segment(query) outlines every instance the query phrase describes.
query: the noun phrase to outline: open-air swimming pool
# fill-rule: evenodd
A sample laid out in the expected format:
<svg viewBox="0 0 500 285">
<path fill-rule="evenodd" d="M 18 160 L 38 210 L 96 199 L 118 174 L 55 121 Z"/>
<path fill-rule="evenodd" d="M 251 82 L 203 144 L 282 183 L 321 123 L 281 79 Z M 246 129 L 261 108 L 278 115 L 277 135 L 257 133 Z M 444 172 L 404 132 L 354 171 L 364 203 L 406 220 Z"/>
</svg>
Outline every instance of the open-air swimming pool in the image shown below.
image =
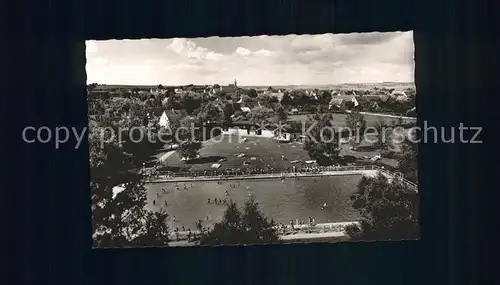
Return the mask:
<svg viewBox="0 0 500 285">
<path fill-rule="evenodd" d="M 358 212 L 352 208 L 349 197 L 355 191 L 362 175 L 346 175 L 344 176 L 334 176 L 296 179 L 276 180 L 241 180 L 239 187 L 233 188 L 229 185 L 238 183 L 234 181 L 223 181 L 221 185 L 216 182 L 180 182 L 177 190 L 174 183 L 167 183 L 147 184 L 148 194 L 148 208 L 154 211 L 164 207 L 170 216 L 169 225 L 174 228 L 183 226 L 187 229 L 195 229 L 196 221 L 203 220 L 203 227 L 212 225 L 221 219 L 227 206 L 219 204 L 207 203 L 207 199 L 222 198 L 232 199 L 241 208 L 250 195 L 254 195 L 259 204 L 261 209 L 269 218 L 273 218 L 276 222 L 288 224 L 293 220 L 298 219 L 306 223 L 309 217 L 314 217 L 316 223 L 353 221 L 360 217 Z M 327 207 L 322 210 L 320 206 L 326 203 Z M 224 196 L 227 188 L 228 196 Z M 156 200 L 154 206 L 152 200 Z M 167 192 L 163 193 L 162 188 Z"/>
</svg>

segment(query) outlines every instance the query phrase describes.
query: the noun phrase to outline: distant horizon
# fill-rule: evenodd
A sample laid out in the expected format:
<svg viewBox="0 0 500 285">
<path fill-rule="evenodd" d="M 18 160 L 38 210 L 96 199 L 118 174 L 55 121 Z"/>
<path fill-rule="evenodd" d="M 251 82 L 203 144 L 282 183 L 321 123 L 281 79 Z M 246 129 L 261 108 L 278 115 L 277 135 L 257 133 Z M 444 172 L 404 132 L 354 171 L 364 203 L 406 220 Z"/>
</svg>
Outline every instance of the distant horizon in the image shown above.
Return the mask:
<svg viewBox="0 0 500 285">
<path fill-rule="evenodd" d="M 347 82 L 343 83 L 309 84 L 282 84 L 260 85 L 242 85 L 238 84 L 238 87 L 272 87 L 279 86 L 277 87 L 290 86 L 328 86 L 351 85 L 364 85 L 387 84 L 411 84 L 415 85 L 415 82 L 409 81 L 385 81 L 383 82 Z M 187 84 L 161 84 L 163 83 L 155 84 L 114 84 L 116 83 L 110 84 L 102 84 L 97 82 L 87 83 L 92 84 L 96 83 L 99 86 L 112 86 L 135 87 L 156 87 L 160 85 L 164 87 L 182 87 L 191 85 L 196 86 L 211 86 L 215 85 L 224 86 L 228 86 L 233 83 L 227 84 L 216 83 L 210 84 L 197 84 L 193 83 Z"/>
<path fill-rule="evenodd" d="M 330 34 L 271 36 L 221 37 L 191 38 L 86 41 L 86 70 L 88 83 L 97 82 L 109 85 L 121 85 L 116 83 L 151 86 L 165 82 L 168 86 L 207 85 L 217 82 L 223 85 L 232 84 L 235 78 L 241 86 L 267 86 L 318 85 L 349 84 L 368 84 L 374 82 L 414 82 L 414 54 L 413 31 L 402 32 Z"/>
</svg>

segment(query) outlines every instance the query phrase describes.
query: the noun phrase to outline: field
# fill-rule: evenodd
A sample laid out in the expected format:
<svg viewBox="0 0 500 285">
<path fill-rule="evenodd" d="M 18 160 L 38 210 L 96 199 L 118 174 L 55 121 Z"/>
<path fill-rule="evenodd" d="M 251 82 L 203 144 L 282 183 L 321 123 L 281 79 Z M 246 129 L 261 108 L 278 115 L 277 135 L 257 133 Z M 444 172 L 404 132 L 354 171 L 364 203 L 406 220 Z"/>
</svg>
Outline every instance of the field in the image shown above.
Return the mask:
<svg viewBox="0 0 500 285">
<path fill-rule="evenodd" d="M 377 122 L 381 121 L 389 125 L 391 125 L 398 122 L 398 119 L 369 115 L 364 115 L 364 118 L 367 126 L 374 126 Z M 341 127 L 345 127 L 346 125 L 346 119 L 347 115 L 345 114 L 332 114 L 333 118 L 332 121 L 335 126 Z M 288 116 L 288 120 L 302 122 L 307 120 L 308 115 L 292 115 Z M 407 120 L 403 120 L 403 124 L 407 122 Z"/>
<path fill-rule="evenodd" d="M 304 89 L 311 89 L 328 90 L 332 89 L 341 90 L 374 90 L 375 87 L 379 88 L 383 88 L 392 89 L 390 88 L 399 89 L 415 89 L 415 84 L 410 82 L 384 82 L 380 83 L 352 83 L 336 84 L 314 85 L 296 85 L 276 86 L 272 86 L 273 88 L 278 89 L 289 89 L 293 90 Z M 252 88 L 258 90 L 265 90 L 270 86 L 241 86 L 247 88 Z"/>
<path fill-rule="evenodd" d="M 415 84 L 410 82 L 384 82 L 380 83 L 351 83 L 337 84 L 315 85 L 301 85 L 271 86 L 272 88 L 277 89 L 299 90 L 300 89 L 311 89 L 328 90 L 332 89 L 341 90 L 374 90 L 375 87 L 379 88 L 383 88 L 406 89 L 415 89 Z M 131 88 L 135 88 L 146 89 L 155 88 L 159 85 L 99 85 L 99 89 Z M 248 89 L 265 90 L 270 86 L 240 86 L 240 87 Z M 165 83 L 164 87 L 179 87 L 177 86 L 170 86 Z M 197 86 L 203 86 L 202 84 Z"/>
</svg>

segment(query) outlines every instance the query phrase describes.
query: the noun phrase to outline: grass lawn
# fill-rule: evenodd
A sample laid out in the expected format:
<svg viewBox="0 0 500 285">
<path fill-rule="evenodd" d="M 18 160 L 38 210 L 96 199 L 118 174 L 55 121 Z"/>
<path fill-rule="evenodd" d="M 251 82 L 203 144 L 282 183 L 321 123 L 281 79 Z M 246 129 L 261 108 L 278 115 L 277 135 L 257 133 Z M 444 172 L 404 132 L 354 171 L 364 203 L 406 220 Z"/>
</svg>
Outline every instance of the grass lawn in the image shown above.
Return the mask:
<svg viewBox="0 0 500 285">
<path fill-rule="evenodd" d="M 303 145 L 297 142 L 287 143 L 278 143 L 273 139 L 249 137 L 246 142 L 238 142 L 236 136 L 223 135 L 222 139 L 219 137 L 215 138 L 220 142 L 209 141 L 205 142 L 203 147 L 200 151 L 200 157 L 187 163 L 183 161 L 177 152 L 169 156 L 164 162 L 164 166 L 172 167 L 189 168 L 193 171 L 199 171 L 210 170 L 212 164 L 217 163 L 222 164 L 219 169 L 236 168 L 245 169 L 251 167 L 263 168 L 267 166 L 277 169 L 285 168 L 295 166 L 306 166 L 305 161 L 310 160 L 308 153 L 303 149 Z M 377 150 L 357 151 L 349 150 L 349 145 L 343 145 L 340 156 L 352 156 L 359 160 L 369 161 L 363 158 L 365 155 L 370 157 L 381 153 Z M 396 166 L 396 161 L 393 159 L 382 158 L 379 162 L 392 166 Z M 363 142 L 361 146 L 370 146 L 370 144 Z M 293 164 L 292 160 L 300 160 L 301 162 Z M 239 154 L 244 154 L 244 157 L 238 157 Z M 285 157 L 284 161 L 281 156 Z M 222 162 L 217 161 L 224 159 Z"/>
<path fill-rule="evenodd" d="M 236 136 L 224 135 L 221 140 L 219 136 L 216 138 L 219 142 L 207 141 L 200 151 L 200 158 L 187 163 L 182 161 L 178 153 L 174 153 L 166 159 L 164 165 L 172 167 L 189 167 L 194 171 L 198 171 L 209 170 L 212 164 L 217 163 L 222 164 L 219 169 L 232 168 L 236 168 L 245 169 L 251 167 L 255 167 L 262 168 L 267 166 L 279 169 L 301 164 L 292 164 L 291 161 L 296 160 L 300 160 L 304 161 L 310 159 L 307 152 L 303 148 L 302 144 L 298 143 L 278 143 L 273 139 L 249 137 L 246 142 L 238 142 Z M 221 159 L 225 159 L 227 161 L 217 162 Z M 238 157 L 239 154 L 244 154 L 244 157 Z M 283 154 L 286 160 L 281 159 Z M 245 161 L 248 165 L 242 165 Z"/>
</svg>

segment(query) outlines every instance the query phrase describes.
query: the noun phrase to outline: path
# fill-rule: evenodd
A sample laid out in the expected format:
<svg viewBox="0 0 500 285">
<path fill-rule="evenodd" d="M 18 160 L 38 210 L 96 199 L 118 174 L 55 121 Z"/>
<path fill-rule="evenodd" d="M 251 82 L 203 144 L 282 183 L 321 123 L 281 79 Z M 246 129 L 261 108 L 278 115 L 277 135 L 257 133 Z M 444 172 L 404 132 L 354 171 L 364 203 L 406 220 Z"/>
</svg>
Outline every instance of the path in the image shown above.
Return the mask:
<svg viewBox="0 0 500 285">
<path fill-rule="evenodd" d="M 411 120 L 416 122 L 417 118 L 416 117 L 398 116 L 394 115 L 377 113 L 367 112 L 359 112 L 359 114 L 366 115 L 382 117 L 398 119 L 400 118 L 406 120 Z M 350 113 L 353 111 L 347 110 L 346 109 L 346 113 Z"/>
<path fill-rule="evenodd" d="M 346 235 L 345 233 L 341 232 L 325 232 L 321 233 L 301 233 L 286 235 L 279 237 L 283 240 L 296 240 L 301 239 L 299 240 L 306 239 L 327 238 L 332 237 L 345 237 Z"/>
<path fill-rule="evenodd" d="M 295 232 L 280 235 L 281 240 L 297 240 L 322 238 L 345 237 L 347 236 L 344 231 L 344 227 L 348 225 L 354 224 L 358 224 L 360 222 L 352 221 L 350 222 L 326 223 L 321 223 L 311 226 L 307 224 L 299 225 L 294 225 Z M 170 233 L 170 239 L 172 240 L 169 244 L 169 246 L 191 246 L 195 245 L 195 242 L 188 242 L 187 237 L 189 231 L 179 231 L 178 233 L 180 238 L 177 242 L 175 233 Z M 201 233 L 197 230 L 195 230 L 190 233 L 198 235 Z M 310 233 L 305 232 L 306 230 L 317 231 Z M 288 229 L 290 229 L 290 225 L 284 226 Z M 318 231 L 324 231 L 322 232 L 316 232 Z"/>
<path fill-rule="evenodd" d="M 163 162 L 174 153 L 175 153 L 175 150 L 170 150 L 172 151 L 169 151 L 165 153 L 164 153 L 157 159 L 161 162 Z"/>
</svg>

